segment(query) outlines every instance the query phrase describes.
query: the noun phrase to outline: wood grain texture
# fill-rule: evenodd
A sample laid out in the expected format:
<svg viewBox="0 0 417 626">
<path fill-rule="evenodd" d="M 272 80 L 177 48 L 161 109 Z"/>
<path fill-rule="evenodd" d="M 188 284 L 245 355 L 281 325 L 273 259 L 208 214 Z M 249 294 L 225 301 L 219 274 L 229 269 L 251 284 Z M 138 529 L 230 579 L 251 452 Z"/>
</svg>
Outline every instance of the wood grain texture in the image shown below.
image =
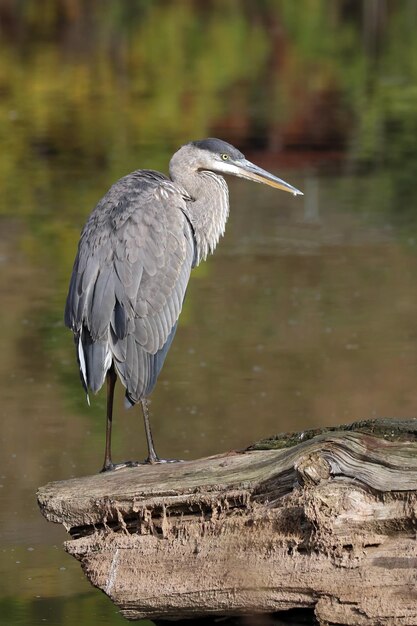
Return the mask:
<svg viewBox="0 0 417 626">
<path fill-rule="evenodd" d="M 47 519 L 63 524 L 72 536 L 65 549 L 79 560 L 88 579 L 107 594 L 130 620 L 144 617 L 170 619 L 216 615 L 233 615 L 311 607 L 320 624 L 379 625 L 417 625 L 417 546 L 416 537 L 417 443 L 413 438 L 377 437 L 364 432 L 334 430 L 309 437 L 299 432 L 297 446 L 236 452 L 178 464 L 138 467 L 100 475 L 47 484 L 38 491 L 39 506 Z"/>
</svg>

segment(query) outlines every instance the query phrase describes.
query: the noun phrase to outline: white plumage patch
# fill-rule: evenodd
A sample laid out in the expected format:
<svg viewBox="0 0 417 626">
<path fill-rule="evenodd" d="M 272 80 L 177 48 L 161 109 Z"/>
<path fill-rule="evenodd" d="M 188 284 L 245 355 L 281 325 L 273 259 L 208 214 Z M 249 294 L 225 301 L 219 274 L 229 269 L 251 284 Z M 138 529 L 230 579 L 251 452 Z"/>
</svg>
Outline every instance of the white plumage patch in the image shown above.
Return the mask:
<svg viewBox="0 0 417 626">
<path fill-rule="evenodd" d="M 104 368 L 106 373 L 110 368 L 112 364 L 112 354 L 109 348 L 107 343 L 107 350 L 104 363 Z"/>
<path fill-rule="evenodd" d="M 87 380 L 86 363 L 82 343 L 82 329 L 80 332 L 78 343 L 78 354 L 80 369 L 83 378 L 86 391 L 86 395 L 88 404 L 90 407 L 90 402 L 89 395 L 87 389 L 88 389 Z"/>
</svg>

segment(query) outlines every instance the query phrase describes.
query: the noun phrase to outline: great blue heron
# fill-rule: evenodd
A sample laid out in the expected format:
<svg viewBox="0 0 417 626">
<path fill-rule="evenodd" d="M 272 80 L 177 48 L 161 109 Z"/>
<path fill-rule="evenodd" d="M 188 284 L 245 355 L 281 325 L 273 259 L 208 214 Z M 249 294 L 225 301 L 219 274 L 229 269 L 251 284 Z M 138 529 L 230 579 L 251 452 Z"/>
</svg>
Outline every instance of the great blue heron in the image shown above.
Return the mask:
<svg viewBox="0 0 417 626">
<path fill-rule="evenodd" d="M 105 455 L 103 471 L 125 466 L 130 463 L 114 465 L 111 456 L 111 434 L 114 388 L 118 374 L 126 390 L 125 403 L 129 407 L 141 402 L 148 447 L 147 463 L 159 462 L 153 443 L 146 400 L 152 391 L 174 337 L 191 270 L 213 252 L 224 231 L 229 211 L 228 188 L 222 174 L 229 174 L 265 184 L 298 195 L 301 191 L 248 161 L 242 153 L 230 144 L 214 137 L 185 144 L 172 157 L 169 166 L 170 178 L 156 171 L 138 170 L 122 178 L 114 184 L 93 210 L 82 231 L 71 277 L 65 312 L 65 324 L 73 330 L 81 380 L 87 394 L 90 388 L 95 394 L 107 380 L 107 414 Z"/>
</svg>

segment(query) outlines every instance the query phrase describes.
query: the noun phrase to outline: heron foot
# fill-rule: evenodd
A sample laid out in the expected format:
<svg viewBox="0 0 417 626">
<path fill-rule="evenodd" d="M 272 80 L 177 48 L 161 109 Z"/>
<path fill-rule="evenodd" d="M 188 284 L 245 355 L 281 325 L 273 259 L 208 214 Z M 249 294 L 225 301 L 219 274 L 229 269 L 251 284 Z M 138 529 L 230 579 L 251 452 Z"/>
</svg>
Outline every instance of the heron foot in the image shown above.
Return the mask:
<svg viewBox="0 0 417 626">
<path fill-rule="evenodd" d="M 100 473 L 103 473 L 111 471 L 115 471 L 126 468 L 136 467 L 142 464 L 138 461 L 123 461 L 125 462 L 115 463 L 105 463 L 103 467 L 100 471 Z"/>
<path fill-rule="evenodd" d="M 153 465 L 156 464 L 178 463 L 185 462 L 181 459 L 161 459 L 158 457 L 150 457 L 148 456 L 144 463 Z"/>
<path fill-rule="evenodd" d="M 100 471 L 100 473 L 104 473 L 118 470 L 128 468 L 137 467 L 145 465 L 152 465 L 172 463 L 180 463 L 184 461 L 181 459 L 167 459 L 153 458 L 148 457 L 143 461 L 126 461 L 118 463 L 106 463 Z"/>
</svg>

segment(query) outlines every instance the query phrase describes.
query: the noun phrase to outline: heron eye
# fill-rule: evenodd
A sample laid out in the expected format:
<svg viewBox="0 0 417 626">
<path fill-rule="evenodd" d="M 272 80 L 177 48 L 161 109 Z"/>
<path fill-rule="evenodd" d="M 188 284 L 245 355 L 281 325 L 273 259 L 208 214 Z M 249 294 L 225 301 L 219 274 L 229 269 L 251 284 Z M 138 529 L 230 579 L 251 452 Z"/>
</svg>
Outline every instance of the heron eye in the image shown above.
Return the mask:
<svg viewBox="0 0 417 626">
<path fill-rule="evenodd" d="M 221 154 L 222 161 L 223 160 L 225 161 L 229 159 L 229 155 L 227 154 Z"/>
</svg>

